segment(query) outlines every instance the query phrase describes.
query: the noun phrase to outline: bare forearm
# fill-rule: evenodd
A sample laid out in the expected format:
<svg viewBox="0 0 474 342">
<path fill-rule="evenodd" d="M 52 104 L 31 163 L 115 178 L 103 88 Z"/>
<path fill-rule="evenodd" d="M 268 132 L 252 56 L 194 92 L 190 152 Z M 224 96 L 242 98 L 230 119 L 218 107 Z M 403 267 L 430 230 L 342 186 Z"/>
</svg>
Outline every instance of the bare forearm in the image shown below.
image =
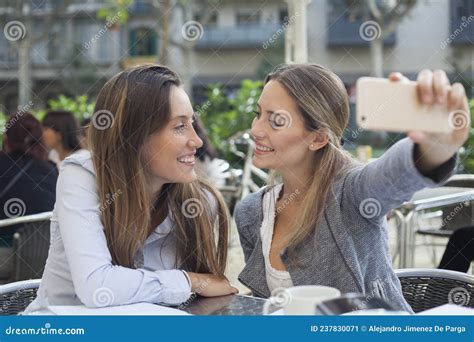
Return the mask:
<svg viewBox="0 0 474 342">
<path fill-rule="evenodd" d="M 424 144 L 415 144 L 414 157 L 415 164 L 417 168 L 421 174 L 426 175 L 450 159 L 457 151 L 457 147 L 448 147 L 445 145 L 438 145 L 428 146 Z"/>
</svg>

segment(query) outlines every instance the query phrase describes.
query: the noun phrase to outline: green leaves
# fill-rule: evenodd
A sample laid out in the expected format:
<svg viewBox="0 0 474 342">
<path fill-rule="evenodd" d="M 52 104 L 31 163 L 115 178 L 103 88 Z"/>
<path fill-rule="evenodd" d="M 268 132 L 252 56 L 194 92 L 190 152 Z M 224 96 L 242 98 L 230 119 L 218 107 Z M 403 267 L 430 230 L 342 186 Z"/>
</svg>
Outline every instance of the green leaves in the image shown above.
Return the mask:
<svg viewBox="0 0 474 342">
<path fill-rule="evenodd" d="M 231 136 L 240 131 L 244 131 L 250 129 L 253 118 L 253 111 L 254 111 L 263 86 L 261 81 L 244 80 L 241 84 L 241 87 L 233 93 L 226 94 L 220 84 L 212 85 L 206 94 L 208 98 L 202 105 L 196 108 L 197 114 L 203 122 L 211 141 L 219 153 L 221 157 L 230 162 L 234 162 L 240 159 L 230 152 L 228 140 Z"/>
<path fill-rule="evenodd" d="M 92 116 L 94 110 L 95 102 L 90 100 L 87 95 L 82 95 L 71 98 L 64 95 L 59 95 L 58 99 L 53 99 L 48 101 L 48 110 L 64 110 L 72 112 L 77 120 L 80 122 L 85 118 Z M 36 112 L 35 115 L 41 122 L 47 110 L 45 109 Z"/>
</svg>

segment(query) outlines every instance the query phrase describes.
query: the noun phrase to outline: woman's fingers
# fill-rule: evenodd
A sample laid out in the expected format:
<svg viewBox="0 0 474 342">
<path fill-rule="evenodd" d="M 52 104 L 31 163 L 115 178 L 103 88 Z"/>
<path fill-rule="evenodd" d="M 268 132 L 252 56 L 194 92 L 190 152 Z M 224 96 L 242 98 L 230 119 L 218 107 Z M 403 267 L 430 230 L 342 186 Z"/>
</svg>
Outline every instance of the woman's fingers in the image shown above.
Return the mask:
<svg viewBox="0 0 474 342">
<path fill-rule="evenodd" d="M 435 70 L 433 73 L 433 91 L 435 99 L 437 103 L 443 104 L 447 102 L 448 89 L 450 84 L 449 80 L 446 74 L 443 70 Z"/>
<path fill-rule="evenodd" d="M 196 277 L 204 280 L 199 280 L 199 286 L 193 290 L 202 296 L 207 297 L 221 296 L 239 293 L 238 289 L 231 285 L 228 279 L 223 276 L 219 276 L 211 274 L 205 274 L 195 273 Z"/>
<path fill-rule="evenodd" d="M 427 136 L 425 133 L 418 131 L 409 131 L 407 135 L 413 142 L 418 143 L 418 144 L 423 143 L 427 140 Z"/>
<path fill-rule="evenodd" d="M 427 104 L 431 104 L 433 101 L 433 74 L 431 70 L 425 69 L 418 74 L 417 80 L 418 84 L 417 90 L 420 102 Z"/>
<path fill-rule="evenodd" d="M 395 81 L 395 82 L 399 81 L 403 82 L 407 82 L 410 80 L 401 73 L 399 72 L 391 72 L 388 77 L 389 80 L 391 81 Z"/>
<path fill-rule="evenodd" d="M 448 96 L 448 107 L 450 111 L 453 111 L 459 109 L 463 107 L 463 103 L 465 100 L 466 95 L 464 87 L 459 83 L 454 83 L 452 86 Z"/>
<path fill-rule="evenodd" d="M 389 80 L 392 81 L 400 81 L 402 77 L 402 74 L 399 72 L 391 72 L 388 77 Z"/>
</svg>

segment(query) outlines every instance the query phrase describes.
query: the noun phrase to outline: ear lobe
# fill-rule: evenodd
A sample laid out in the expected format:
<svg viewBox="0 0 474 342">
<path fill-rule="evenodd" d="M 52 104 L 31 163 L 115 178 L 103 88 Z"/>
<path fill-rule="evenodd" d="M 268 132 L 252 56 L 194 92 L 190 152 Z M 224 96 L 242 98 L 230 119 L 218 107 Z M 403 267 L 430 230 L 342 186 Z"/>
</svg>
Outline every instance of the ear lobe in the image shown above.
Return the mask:
<svg viewBox="0 0 474 342">
<path fill-rule="evenodd" d="M 329 141 L 328 133 L 324 130 L 319 130 L 316 132 L 314 132 L 313 138 L 309 146 L 310 150 L 315 151 L 320 149 L 327 145 Z"/>
</svg>

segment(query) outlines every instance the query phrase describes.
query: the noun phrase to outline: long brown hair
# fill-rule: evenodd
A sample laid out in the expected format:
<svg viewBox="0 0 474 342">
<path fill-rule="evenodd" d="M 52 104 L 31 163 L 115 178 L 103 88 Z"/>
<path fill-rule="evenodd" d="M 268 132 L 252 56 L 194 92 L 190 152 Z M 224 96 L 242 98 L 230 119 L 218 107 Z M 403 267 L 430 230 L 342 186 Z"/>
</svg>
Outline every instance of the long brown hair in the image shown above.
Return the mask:
<svg viewBox="0 0 474 342">
<path fill-rule="evenodd" d="M 150 198 L 141 153 L 141 147 L 150 135 L 160 131 L 171 118 L 170 97 L 171 88 L 180 86 L 179 76 L 167 67 L 156 65 L 144 65 L 121 72 L 106 83 L 99 93 L 88 133 L 91 152 L 97 178 L 97 188 L 100 202 L 101 219 L 114 264 L 129 267 L 136 267 L 134 261 L 136 254 L 153 230 L 152 219 L 157 213 L 156 207 L 170 211 L 177 250 L 177 267 L 190 271 L 223 275 L 226 265 L 229 222 L 229 215 L 221 195 L 208 184 L 198 179 L 190 183 L 184 184 L 179 183 L 165 184 L 156 198 Z M 190 202 L 195 207 L 190 209 L 192 215 L 183 215 L 183 205 Z M 213 217 L 213 207 L 217 207 L 217 217 Z"/>
<path fill-rule="evenodd" d="M 352 156 L 341 147 L 342 136 L 349 120 L 349 102 L 347 92 L 342 82 L 338 76 L 323 66 L 315 64 L 296 64 L 281 66 L 267 76 L 264 83 L 275 80 L 282 84 L 297 105 L 302 115 L 306 130 L 310 132 L 323 129 L 328 135 L 329 142 L 324 147 L 317 151 L 315 156 L 314 171 L 307 188 L 302 206 L 294 224 L 293 234 L 289 242 L 289 248 L 290 256 L 294 256 L 297 248 L 315 229 L 324 212 L 331 186 L 335 178 L 354 165 Z M 271 172 L 269 184 L 274 185 L 275 180 L 278 176 L 275 172 Z"/>
</svg>

